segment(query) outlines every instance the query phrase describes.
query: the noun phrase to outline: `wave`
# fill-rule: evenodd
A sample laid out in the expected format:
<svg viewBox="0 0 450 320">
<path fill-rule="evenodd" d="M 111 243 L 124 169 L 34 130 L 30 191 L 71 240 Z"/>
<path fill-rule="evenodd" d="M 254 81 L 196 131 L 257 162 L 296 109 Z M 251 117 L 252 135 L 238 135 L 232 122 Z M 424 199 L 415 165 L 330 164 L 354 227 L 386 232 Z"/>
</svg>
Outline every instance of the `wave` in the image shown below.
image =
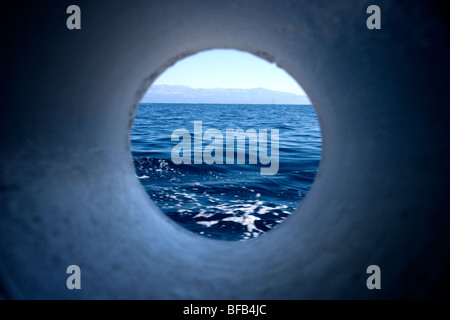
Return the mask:
<svg viewBox="0 0 450 320">
<path fill-rule="evenodd" d="M 288 175 L 268 177 L 259 175 L 258 171 L 250 170 L 244 171 L 233 165 L 177 165 L 167 158 L 133 157 L 137 175 L 150 197 L 167 215 L 180 224 L 197 233 L 210 237 L 227 240 L 244 240 L 257 237 L 284 221 L 288 217 L 308 191 L 308 185 L 314 180 L 315 171 L 293 171 Z M 305 186 L 299 189 L 302 182 Z"/>
<path fill-rule="evenodd" d="M 210 107 L 191 105 L 160 105 L 144 104 L 138 108 L 131 139 L 133 160 L 137 177 L 150 197 L 161 209 L 165 214 L 182 226 L 198 234 L 217 239 L 230 240 L 243 240 L 258 237 L 287 219 L 308 192 L 315 178 L 320 159 L 321 145 L 320 131 L 317 119 L 311 106 L 299 108 L 295 106 L 253 106 L 225 105 Z M 271 176 L 260 175 L 261 164 L 185 164 L 175 165 L 171 159 L 171 151 L 176 143 L 170 140 L 170 133 L 176 128 L 186 128 L 192 131 L 192 121 L 203 120 L 203 129 L 216 128 L 223 131 L 229 128 L 278 128 L 280 132 L 280 160 L 278 174 Z M 248 163 L 248 150 L 246 150 L 246 162 Z"/>
</svg>

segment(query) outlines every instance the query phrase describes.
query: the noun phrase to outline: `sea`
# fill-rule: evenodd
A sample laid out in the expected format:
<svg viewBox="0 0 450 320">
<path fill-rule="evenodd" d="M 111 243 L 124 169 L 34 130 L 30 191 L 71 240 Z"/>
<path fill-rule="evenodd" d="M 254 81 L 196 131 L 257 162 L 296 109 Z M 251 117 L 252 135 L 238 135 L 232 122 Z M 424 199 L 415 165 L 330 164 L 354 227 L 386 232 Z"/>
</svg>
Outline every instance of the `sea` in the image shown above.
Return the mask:
<svg viewBox="0 0 450 320">
<path fill-rule="evenodd" d="M 136 176 L 153 202 L 169 217 L 181 226 L 197 234 L 214 239 L 232 241 L 245 240 L 258 237 L 274 228 L 288 218 L 307 194 L 316 176 L 321 157 L 322 139 L 318 120 L 312 105 L 175 104 L 140 103 L 137 109 L 131 135 L 131 148 Z M 245 163 L 237 164 L 237 160 L 232 163 L 194 163 L 194 140 L 201 143 L 204 150 L 213 140 L 202 139 L 202 134 L 194 134 L 194 123 L 201 121 L 203 134 L 209 129 L 218 129 L 223 136 L 223 159 L 226 155 L 226 129 L 254 129 L 262 140 L 260 133 L 266 130 L 268 143 L 266 152 L 271 155 L 271 147 L 277 145 L 271 136 L 278 130 L 279 136 L 278 172 L 269 176 L 261 174 L 261 167 L 270 167 L 270 163 L 249 163 L 250 140 L 245 141 Z M 191 156 L 191 160 L 178 164 L 172 158 L 172 151 L 183 141 L 185 147 L 190 141 L 186 138 L 190 138 L 192 149 L 185 148 L 177 155 Z M 180 131 L 186 135 L 182 138 L 177 135 Z M 238 152 L 236 143 L 234 152 Z M 215 151 L 210 155 L 216 155 Z"/>
</svg>

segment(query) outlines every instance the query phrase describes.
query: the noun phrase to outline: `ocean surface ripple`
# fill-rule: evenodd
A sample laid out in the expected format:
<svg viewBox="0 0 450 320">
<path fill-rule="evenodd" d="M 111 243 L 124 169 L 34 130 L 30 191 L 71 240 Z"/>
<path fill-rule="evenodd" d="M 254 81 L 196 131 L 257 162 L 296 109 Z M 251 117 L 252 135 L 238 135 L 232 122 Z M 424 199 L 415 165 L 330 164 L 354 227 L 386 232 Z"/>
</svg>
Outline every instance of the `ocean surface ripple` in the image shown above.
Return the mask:
<svg viewBox="0 0 450 320">
<path fill-rule="evenodd" d="M 195 233 L 212 238 L 224 240 L 243 240 L 257 237 L 271 229 L 288 218 L 308 192 L 315 178 L 320 160 L 322 141 L 317 117 L 311 105 L 267 105 L 171 104 L 139 104 L 131 134 L 131 146 L 136 175 L 150 197 L 166 215 L 185 228 Z M 179 143 L 170 139 L 174 129 L 185 129 L 191 132 L 193 142 L 194 128 L 193 121 L 202 121 L 203 133 L 208 129 L 219 129 L 225 135 L 225 129 L 279 129 L 279 169 L 276 175 L 260 175 L 261 164 L 248 164 L 248 140 L 246 144 L 246 164 L 173 164 L 171 157 L 172 148 Z M 204 140 L 203 148 L 210 143 Z"/>
</svg>

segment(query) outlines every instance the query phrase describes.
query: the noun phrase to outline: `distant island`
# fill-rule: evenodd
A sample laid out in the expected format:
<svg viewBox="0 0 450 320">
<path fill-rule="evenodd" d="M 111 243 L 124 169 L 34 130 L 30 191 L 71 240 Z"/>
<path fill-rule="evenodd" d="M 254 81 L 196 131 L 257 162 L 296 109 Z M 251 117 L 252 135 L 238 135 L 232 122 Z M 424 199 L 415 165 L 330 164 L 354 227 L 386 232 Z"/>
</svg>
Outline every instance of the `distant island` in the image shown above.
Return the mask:
<svg viewBox="0 0 450 320">
<path fill-rule="evenodd" d="M 301 105 L 309 105 L 311 103 L 308 97 L 285 92 L 268 90 L 263 88 L 245 89 L 226 89 L 222 88 L 206 89 L 196 89 L 185 86 L 177 85 L 154 85 L 147 91 L 141 101 L 141 103 L 200 103 L 223 104 L 278 104 Z"/>
</svg>

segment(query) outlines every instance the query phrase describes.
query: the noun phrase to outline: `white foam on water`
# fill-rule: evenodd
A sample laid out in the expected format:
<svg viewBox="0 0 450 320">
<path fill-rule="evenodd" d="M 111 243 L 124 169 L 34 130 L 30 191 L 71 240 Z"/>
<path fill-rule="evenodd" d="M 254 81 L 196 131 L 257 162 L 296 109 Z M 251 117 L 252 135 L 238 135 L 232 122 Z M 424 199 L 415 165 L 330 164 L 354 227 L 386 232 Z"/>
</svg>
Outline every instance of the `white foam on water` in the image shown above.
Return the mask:
<svg viewBox="0 0 450 320">
<path fill-rule="evenodd" d="M 193 217 L 194 219 L 203 218 L 208 218 L 212 217 L 217 213 L 213 212 L 209 212 L 209 213 L 204 209 L 202 208 L 198 214 Z"/>
<path fill-rule="evenodd" d="M 194 193 L 190 192 L 186 189 L 179 189 L 171 194 L 166 193 L 169 188 L 163 188 L 164 191 L 159 196 L 170 201 L 161 205 L 166 208 L 170 204 L 177 213 L 184 216 L 191 216 L 195 223 L 205 228 L 209 228 L 222 222 L 231 222 L 239 224 L 245 228 L 239 240 L 244 240 L 257 237 L 266 232 L 266 228 L 270 229 L 286 219 L 290 214 L 288 206 L 260 200 L 262 195 L 253 191 L 253 199 L 236 199 L 236 197 L 226 202 L 217 195 L 210 195 L 205 192 L 200 193 Z M 270 224 L 265 224 L 264 230 L 258 228 L 255 222 L 259 220 L 264 221 L 263 215 L 271 215 L 278 218 Z M 196 182 L 191 184 L 192 190 L 201 185 L 200 183 Z M 183 208 L 184 205 L 188 205 L 188 208 Z M 207 234 L 201 230 L 202 234 Z M 226 225 L 220 225 L 222 228 Z"/>
<path fill-rule="evenodd" d="M 254 237 L 254 231 L 258 231 L 256 232 L 259 233 L 264 232 L 255 226 L 255 221 L 260 220 L 261 220 L 261 218 L 245 213 L 244 215 L 240 216 L 235 216 L 224 218 L 223 221 L 232 221 L 240 224 L 247 227 L 248 232 L 253 234 Z"/>
<path fill-rule="evenodd" d="M 215 224 L 219 223 L 219 220 L 214 220 L 212 221 L 198 221 L 197 224 L 203 225 L 207 227 L 210 227 Z"/>
</svg>

